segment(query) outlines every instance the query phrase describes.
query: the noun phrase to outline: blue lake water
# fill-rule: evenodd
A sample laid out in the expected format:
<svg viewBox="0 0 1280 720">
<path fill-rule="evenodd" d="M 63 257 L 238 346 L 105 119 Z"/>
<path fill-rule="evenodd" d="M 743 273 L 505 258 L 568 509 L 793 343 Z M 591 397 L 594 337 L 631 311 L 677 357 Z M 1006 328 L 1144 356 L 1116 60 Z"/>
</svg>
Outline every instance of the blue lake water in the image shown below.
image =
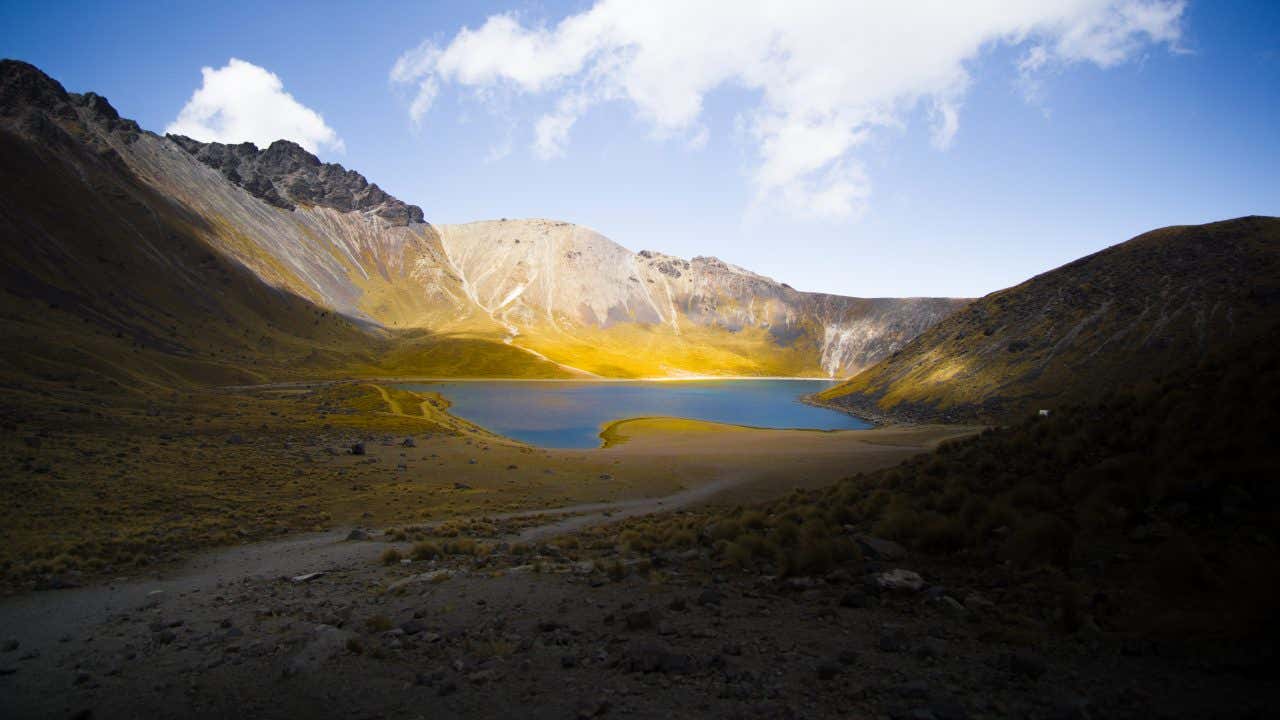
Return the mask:
<svg viewBox="0 0 1280 720">
<path fill-rule="evenodd" d="M 834 383 L 820 380 L 714 380 L 657 382 L 505 381 L 438 382 L 402 384 L 406 389 L 442 393 L 452 404 L 449 412 L 492 431 L 532 445 L 553 448 L 592 448 L 601 446 L 600 433 L 604 425 L 620 419 L 660 416 L 694 419 L 756 427 L 829 430 L 870 428 L 870 424 L 842 412 L 802 404 L 800 397 L 829 388 Z"/>
</svg>

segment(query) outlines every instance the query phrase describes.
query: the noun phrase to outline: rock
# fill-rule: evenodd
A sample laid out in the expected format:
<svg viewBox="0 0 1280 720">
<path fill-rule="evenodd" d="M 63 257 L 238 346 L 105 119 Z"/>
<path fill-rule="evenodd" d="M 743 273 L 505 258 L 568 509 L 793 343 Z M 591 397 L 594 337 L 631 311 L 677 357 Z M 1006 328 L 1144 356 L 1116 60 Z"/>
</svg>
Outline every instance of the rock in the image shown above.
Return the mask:
<svg viewBox="0 0 1280 720">
<path fill-rule="evenodd" d="M 947 644 L 945 641 L 937 638 L 927 637 L 921 641 L 916 648 L 915 653 L 920 659 L 935 659 L 944 656 L 946 652 Z"/>
<path fill-rule="evenodd" d="M 581 720 L 587 720 L 605 715 L 611 706 L 607 699 L 599 698 L 595 698 L 583 702 L 579 707 L 577 713 L 577 717 Z"/>
<path fill-rule="evenodd" d="M 4 642 L 2 646 L 0 646 L 0 652 L 12 652 L 17 650 L 20 646 L 19 640 L 13 639 L 9 639 Z"/>
<path fill-rule="evenodd" d="M 795 592 L 801 592 L 815 588 L 817 583 L 813 578 L 807 577 L 792 577 L 786 579 L 783 584 L 784 589 Z"/>
<path fill-rule="evenodd" d="M 852 590 L 843 594 L 839 603 L 842 608 L 863 609 L 873 606 L 874 598 L 861 591 Z"/>
<path fill-rule="evenodd" d="M 454 482 L 454 489 L 459 490 L 469 490 L 473 487 L 465 483 L 459 482 Z"/>
<path fill-rule="evenodd" d="M 918 592 L 925 587 L 925 582 L 920 575 L 912 571 L 898 568 L 889 570 L 881 573 L 875 577 L 875 584 L 883 590 L 894 592 Z"/>
<path fill-rule="evenodd" d="M 610 481 L 614 479 L 613 475 L 606 473 L 598 475 L 598 479 L 602 481 Z"/>
<path fill-rule="evenodd" d="M 288 140 L 277 140 L 261 151 L 253 143 L 226 144 L 215 142 L 204 143 L 181 135 L 170 134 L 165 137 L 200 162 L 220 172 L 226 179 L 267 203 L 285 210 L 294 210 L 297 204 L 314 205 L 332 208 L 344 213 L 356 211 L 377 216 L 390 225 L 404 226 L 425 222 L 421 208 L 403 202 L 370 183 L 359 173 L 336 164 L 325 163 L 296 143 Z"/>
<path fill-rule="evenodd" d="M 285 674 L 291 676 L 315 671 L 329 659 L 348 651 L 349 643 L 357 639 L 355 634 L 329 625 L 319 625 L 314 628 L 310 640 L 286 663 Z"/>
<path fill-rule="evenodd" d="M 908 640 L 905 630 L 900 627 L 887 627 L 882 630 L 877 643 L 877 647 L 883 652 L 893 653 L 900 652 L 906 649 Z"/>
<path fill-rule="evenodd" d="M 576 667 L 578 663 L 577 656 L 567 654 L 560 657 L 560 661 L 561 667 L 565 669 L 570 669 Z"/>
<path fill-rule="evenodd" d="M 933 604 L 954 617 L 964 617 L 967 613 L 966 608 L 959 602 L 949 595 L 943 595 L 933 599 Z"/>
<path fill-rule="evenodd" d="M 366 448 L 364 442 L 356 442 L 349 447 L 351 455 L 361 456 L 366 455 Z"/>
<path fill-rule="evenodd" d="M 245 439 L 241 435 L 233 433 L 226 438 L 226 443 L 230 445 L 242 445 L 246 443 Z"/>
<path fill-rule="evenodd" d="M 654 626 L 655 622 L 654 613 L 649 610 L 634 611 L 626 615 L 626 626 L 628 630 L 634 631 L 650 629 Z"/>
<path fill-rule="evenodd" d="M 674 653 L 665 645 L 655 642 L 634 642 L 627 648 L 625 656 L 625 667 L 631 672 L 654 673 L 684 673 L 689 671 L 691 667 L 691 662 L 687 656 L 678 655 Z"/>
<path fill-rule="evenodd" d="M 865 535 L 857 535 L 855 541 L 866 557 L 874 560 L 891 561 L 899 561 L 905 559 L 908 555 L 907 550 L 898 543 L 888 540 Z"/>
<path fill-rule="evenodd" d="M 420 672 L 415 674 L 415 684 L 419 686 L 433 686 L 445 679 L 444 672 L 438 670 L 431 673 L 424 673 Z"/>
<path fill-rule="evenodd" d="M 453 571 L 447 568 L 418 574 L 403 578 L 388 585 L 387 588 L 389 591 L 412 584 L 422 583 L 441 582 L 447 580 L 453 576 Z"/>
<path fill-rule="evenodd" d="M 442 697 L 454 694 L 457 690 L 457 686 L 455 682 L 451 680 L 447 680 L 438 684 L 437 695 Z"/>
<path fill-rule="evenodd" d="M 1093 716 L 1093 706 L 1087 697 L 1072 694 L 1060 697 L 1055 700 L 1048 716 L 1052 720 L 1090 720 Z"/>
<path fill-rule="evenodd" d="M 416 443 L 412 437 L 406 437 L 401 444 L 402 447 L 407 448 L 412 448 L 416 447 Z"/>
<path fill-rule="evenodd" d="M 934 720 L 967 720 L 968 714 L 962 706 L 954 702 L 944 701 L 932 703 L 926 707 L 927 710 Z"/>
<path fill-rule="evenodd" d="M 371 539 L 369 533 L 364 530 L 356 527 L 349 532 L 346 538 L 347 541 L 363 541 Z"/>
<path fill-rule="evenodd" d="M 925 683 L 921 681 L 911 681 L 896 685 L 890 688 L 890 692 L 897 696 L 908 699 L 923 700 L 928 699 L 931 695 L 930 687 Z"/>
<path fill-rule="evenodd" d="M 399 629 L 406 635 L 411 636 L 417 635 L 425 631 L 426 629 L 425 625 L 416 620 L 411 620 L 401 625 Z"/>
<path fill-rule="evenodd" d="M 697 604 L 701 606 L 714 605 L 720 605 L 724 599 L 724 594 L 713 588 L 705 588 L 699 595 L 697 599 Z"/>
<path fill-rule="evenodd" d="M 977 593 L 970 593 L 964 598 L 963 605 L 970 612 L 977 614 L 982 614 L 990 612 L 995 609 L 995 604 L 991 601 Z"/>
<path fill-rule="evenodd" d="M 325 572 L 313 572 L 291 577 L 290 580 L 292 583 L 299 584 L 307 583 L 325 575 Z"/>
<path fill-rule="evenodd" d="M 998 657 L 995 662 L 997 667 L 1018 676 L 1033 680 L 1043 677 L 1047 672 L 1048 668 L 1042 659 L 1028 652 L 1015 652 L 1005 654 Z"/>
<path fill-rule="evenodd" d="M 829 681 L 834 679 L 844 671 L 844 667 L 839 662 L 833 661 L 822 661 L 817 665 L 816 670 L 819 679 L 823 681 Z"/>
<path fill-rule="evenodd" d="M 830 584 L 846 584 L 852 581 L 852 575 L 846 570 L 842 568 L 831 571 L 826 575 L 825 580 Z"/>
</svg>

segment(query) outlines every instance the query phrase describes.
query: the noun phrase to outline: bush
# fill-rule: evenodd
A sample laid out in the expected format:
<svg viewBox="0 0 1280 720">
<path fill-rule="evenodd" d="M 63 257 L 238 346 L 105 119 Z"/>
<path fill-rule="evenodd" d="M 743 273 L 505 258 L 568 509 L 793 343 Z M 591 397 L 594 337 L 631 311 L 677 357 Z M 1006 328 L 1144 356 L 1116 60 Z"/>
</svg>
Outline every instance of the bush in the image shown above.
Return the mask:
<svg viewBox="0 0 1280 720">
<path fill-rule="evenodd" d="M 391 620 L 385 615 L 379 614 L 366 619 L 365 623 L 366 629 L 372 632 L 379 633 L 389 631 L 393 626 Z"/>
<path fill-rule="evenodd" d="M 1074 541 L 1074 534 L 1064 521 L 1052 515 L 1040 514 L 1020 523 L 1005 543 L 1001 553 L 1003 557 L 1018 566 L 1026 566 L 1044 564 L 1069 569 Z"/>
<path fill-rule="evenodd" d="M 415 561 L 422 561 L 434 559 L 442 555 L 440 547 L 436 543 L 429 541 L 423 541 L 415 544 L 410 553 L 410 557 Z"/>
<path fill-rule="evenodd" d="M 398 549 L 392 548 L 388 548 L 380 555 L 380 560 L 383 565 L 393 565 L 401 562 L 402 556 Z"/>
</svg>

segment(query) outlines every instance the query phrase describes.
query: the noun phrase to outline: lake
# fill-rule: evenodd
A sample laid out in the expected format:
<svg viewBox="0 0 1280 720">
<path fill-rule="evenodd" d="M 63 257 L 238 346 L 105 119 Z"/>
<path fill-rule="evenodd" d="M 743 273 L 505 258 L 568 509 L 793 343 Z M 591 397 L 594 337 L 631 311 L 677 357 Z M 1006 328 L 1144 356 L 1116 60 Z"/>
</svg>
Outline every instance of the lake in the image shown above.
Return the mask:
<svg viewBox="0 0 1280 720">
<path fill-rule="evenodd" d="M 452 403 L 449 412 L 492 431 L 532 445 L 551 448 L 595 448 L 603 444 L 599 434 L 605 425 L 617 420 L 640 417 L 666 416 L 766 428 L 833 430 L 866 429 L 872 425 L 842 412 L 806 405 L 799 400 L 802 396 L 830 388 L 834 382 L 821 380 L 702 380 L 653 382 L 529 381 L 478 381 L 407 383 L 400 386 L 414 391 L 439 392 Z"/>
</svg>

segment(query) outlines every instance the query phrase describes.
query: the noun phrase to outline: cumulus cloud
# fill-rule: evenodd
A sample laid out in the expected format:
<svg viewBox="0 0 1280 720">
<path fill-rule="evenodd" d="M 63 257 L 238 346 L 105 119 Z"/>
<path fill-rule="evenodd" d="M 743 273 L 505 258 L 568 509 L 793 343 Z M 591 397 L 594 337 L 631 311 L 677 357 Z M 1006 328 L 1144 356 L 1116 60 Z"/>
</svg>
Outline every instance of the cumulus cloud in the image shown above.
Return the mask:
<svg viewBox="0 0 1280 720">
<path fill-rule="evenodd" d="M 915 110 L 924 109 L 930 120 L 930 140 L 940 150 L 952 145 L 961 129 L 961 107 L 976 59 L 1000 44 L 1022 50 L 1017 67 L 1029 97 L 1039 91 L 1038 76 L 1078 63 L 1111 68 L 1156 45 L 1178 51 L 1185 0 L 970 0 L 966 2 L 907 1 L 731 0 L 598 0 L 592 7 L 550 26 L 524 22 L 515 14 L 492 15 L 478 29 L 464 28 L 445 46 L 428 41 L 404 53 L 391 71 L 392 82 L 416 89 L 409 115 L 422 123 L 439 91 L 448 86 L 549 97 L 554 108 L 533 121 L 533 150 L 543 159 L 567 153 L 574 122 L 598 103 L 628 101 L 659 136 L 691 132 L 695 146 L 706 142 L 701 117 L 705 95 L 722 86 L 754 91 L 757 103 L 743 115 L 758 154 L 751 178 L 759 202 L 776 203 L 802 215 L 842 218 L 856 214 L 866 202 L 871 186 L 855 155 L 877 127 L 903 125 Z"/>
<path fill-rule="evenodd" d="M 324 147 L 339 152 L 345 151 L 343 141 L 317 112 L 301 104 L 285 90 L 279 77 L 264 68 L 232 57 L 226 66 L 216 69 L 209 67 L 202 68 L 203 84 L 194 93 L 173 122 L 166 127 L 166 132 L 184 135 L 206 142 L 212 141 L 232 143 L 249 141 L 263 148 L 280 139 L 292 140 L 313 153 Z"/>
</svg>

